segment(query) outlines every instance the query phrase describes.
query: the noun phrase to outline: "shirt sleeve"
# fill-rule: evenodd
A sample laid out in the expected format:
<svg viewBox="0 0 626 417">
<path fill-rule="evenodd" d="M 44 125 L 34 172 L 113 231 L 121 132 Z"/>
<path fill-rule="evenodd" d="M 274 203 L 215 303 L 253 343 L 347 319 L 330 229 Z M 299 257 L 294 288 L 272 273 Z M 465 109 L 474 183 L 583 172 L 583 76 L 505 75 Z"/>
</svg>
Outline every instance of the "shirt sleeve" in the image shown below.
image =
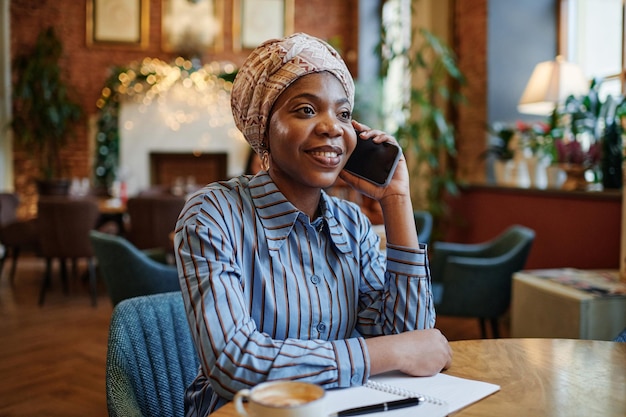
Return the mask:
<svg viewBox="0 0 626 417">
<path fill-rule="evenodd" d="M 371 336 L 393 334 L 414 330 L 433 328 L 435 324 L 435 313 L 426 245 L 422 244 L 417 248 L 410 248 L 386 244 L 386 259 L 381 260 L 374 235 L 370 230 L 361 244 L 361 256 L 362 272 L 360 294 L 360 309 L 358 329 L 363 335 Z M 384 271 L 381 279 L 380 271 Z"/>
</svg>

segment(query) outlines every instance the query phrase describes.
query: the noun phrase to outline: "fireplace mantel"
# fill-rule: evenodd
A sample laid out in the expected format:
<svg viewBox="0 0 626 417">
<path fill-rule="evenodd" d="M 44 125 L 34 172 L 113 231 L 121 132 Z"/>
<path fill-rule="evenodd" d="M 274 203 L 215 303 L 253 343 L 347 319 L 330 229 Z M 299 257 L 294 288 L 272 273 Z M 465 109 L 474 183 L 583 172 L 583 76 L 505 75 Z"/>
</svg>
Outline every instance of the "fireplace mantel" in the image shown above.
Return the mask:
<svg viewBox="0 0 626 417">
<path fill-rule="evenodd" d="M 206 114 L 197 114 L 184 123 L 180 123 L 176 130 L 166 123 L 169 116 L 165 111 L 174 112 L 171 103 L 164 111 L 164 106 L 145 106 L 132 102 L 122 103 L 119 117 L 120 129 L 120 176 L 127 184 L 128 195 L 132 196 L 156 183 L 151 172 L 150 153 L 195 155 L 202 159 L 201 155 L 214 154 L 226 154 L 226 176 L 232 177 L 243 173 L 250 147 L 235 126 L 229 108 L 218 122 Z M 188 114 L 196 110 L 187 109 Z M 176 111 L 181 111 L 179 106 Z"/>
</svg>

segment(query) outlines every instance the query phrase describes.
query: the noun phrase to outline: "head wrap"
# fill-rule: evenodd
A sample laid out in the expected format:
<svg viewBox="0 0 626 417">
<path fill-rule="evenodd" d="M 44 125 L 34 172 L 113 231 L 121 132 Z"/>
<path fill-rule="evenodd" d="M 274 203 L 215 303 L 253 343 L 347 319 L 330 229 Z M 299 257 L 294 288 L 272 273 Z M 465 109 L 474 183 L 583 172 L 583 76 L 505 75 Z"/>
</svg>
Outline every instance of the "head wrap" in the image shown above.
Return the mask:
<svg viewBox="0 0 626 417">
<path fill-rule="evenodd" d="M 261 151 L 271 109 L 278 96 L 291 84 L 302 76 L 312 73 L 327 71 L 333 74 L 343 85 L 351 105 L 354 106 L 354 82 L 346 65 L 337 51 L 324 41 L 303 33 L 297 33 L 284 38 L 268 40 L 255 49 L 248 57 L 238 72 L 233 84 L 231 95 L 231 106 L 236 126 L 257 153 Z"/>
</svg>

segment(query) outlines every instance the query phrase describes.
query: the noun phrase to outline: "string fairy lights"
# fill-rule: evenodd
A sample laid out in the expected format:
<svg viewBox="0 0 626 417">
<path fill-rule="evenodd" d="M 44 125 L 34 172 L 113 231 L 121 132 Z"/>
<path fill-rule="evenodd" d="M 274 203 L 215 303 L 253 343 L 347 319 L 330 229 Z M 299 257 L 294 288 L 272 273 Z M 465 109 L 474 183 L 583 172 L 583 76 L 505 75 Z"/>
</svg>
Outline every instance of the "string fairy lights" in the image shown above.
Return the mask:
<svg viewBox="0 0 626 417">
<path fill-rule="evenodd" d="M 207 119 L 210 127 L 219 127 L 233 122 L 230 107 L 230 95 L 233 80 L 236 74 L 236 68 L 233 63 L 217 61 L 202 65 L 196 61 L 178 57 L 171 64 L 159 59 L 147 57 L 140 62 L 135 62 L 126 67 L 115 67 L 106 81 L 96 105 L 100 111 L 96 136 L 95 182 L 97 186 L 108 187 L 114 181 L 119 161 L 119 132 L 118 117 L 121 103 L 128 101 L 139 103 L 139 112 L 145 112 L 148 107 L 156 105 L 161 119 L 171 131 L 178 131 L 183 124 L 191 123 L 202 118 Z"/>
</svg>

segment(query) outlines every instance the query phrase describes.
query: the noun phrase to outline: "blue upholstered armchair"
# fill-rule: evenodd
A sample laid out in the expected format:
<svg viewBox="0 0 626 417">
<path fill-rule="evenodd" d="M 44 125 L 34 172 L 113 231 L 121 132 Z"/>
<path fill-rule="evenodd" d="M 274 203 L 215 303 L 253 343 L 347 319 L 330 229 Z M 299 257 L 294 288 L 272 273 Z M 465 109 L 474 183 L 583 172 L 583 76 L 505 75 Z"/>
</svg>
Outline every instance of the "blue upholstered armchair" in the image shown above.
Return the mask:
<svg viewBox="0 0 626 417">
<path fill-rule="evenodd" d="M 479 319 L 482 337 L 486 337 L 485 321 L 490 320 L 494 337 L 499 337 L 498 320 L 509 308 L 511 299 L 512 277 L 513 273 L 524 268 L 536 234 L 532 229 L 519 225 L 513 225 L 491 240 L 482 243 L 470 244 L 435 242 L 431 247 L 432 254 L 431 269 L 433 291 L 436 313 L 443 316 L 475 317 Z"/>
<path fill-rule="evenodd" d="M 114 306 L 122 300 L 133 297 L 180 290 L 177 270 L 175 266 L 163 264 L 153 259 L 145 252 L 140 250 L 123 237 L 94 231 L 90 231 L 90 237 L 91 243 L 95 254 L 100 272 L 105 282 L 111 301 Z"/>
<path fill-rule="evenodd" d="M 163 416 L 171 417 L 184 416 L 184 391 L 196 376 L 199 364 L 186 317 L 181 292 L 171 292 L 132 298 L 122 301 L 114 308 L 110 326 L 106 370 L 106 392 L 109 415 L 113 417 L 144 416 L 154 417 Z"/>
</svg>

